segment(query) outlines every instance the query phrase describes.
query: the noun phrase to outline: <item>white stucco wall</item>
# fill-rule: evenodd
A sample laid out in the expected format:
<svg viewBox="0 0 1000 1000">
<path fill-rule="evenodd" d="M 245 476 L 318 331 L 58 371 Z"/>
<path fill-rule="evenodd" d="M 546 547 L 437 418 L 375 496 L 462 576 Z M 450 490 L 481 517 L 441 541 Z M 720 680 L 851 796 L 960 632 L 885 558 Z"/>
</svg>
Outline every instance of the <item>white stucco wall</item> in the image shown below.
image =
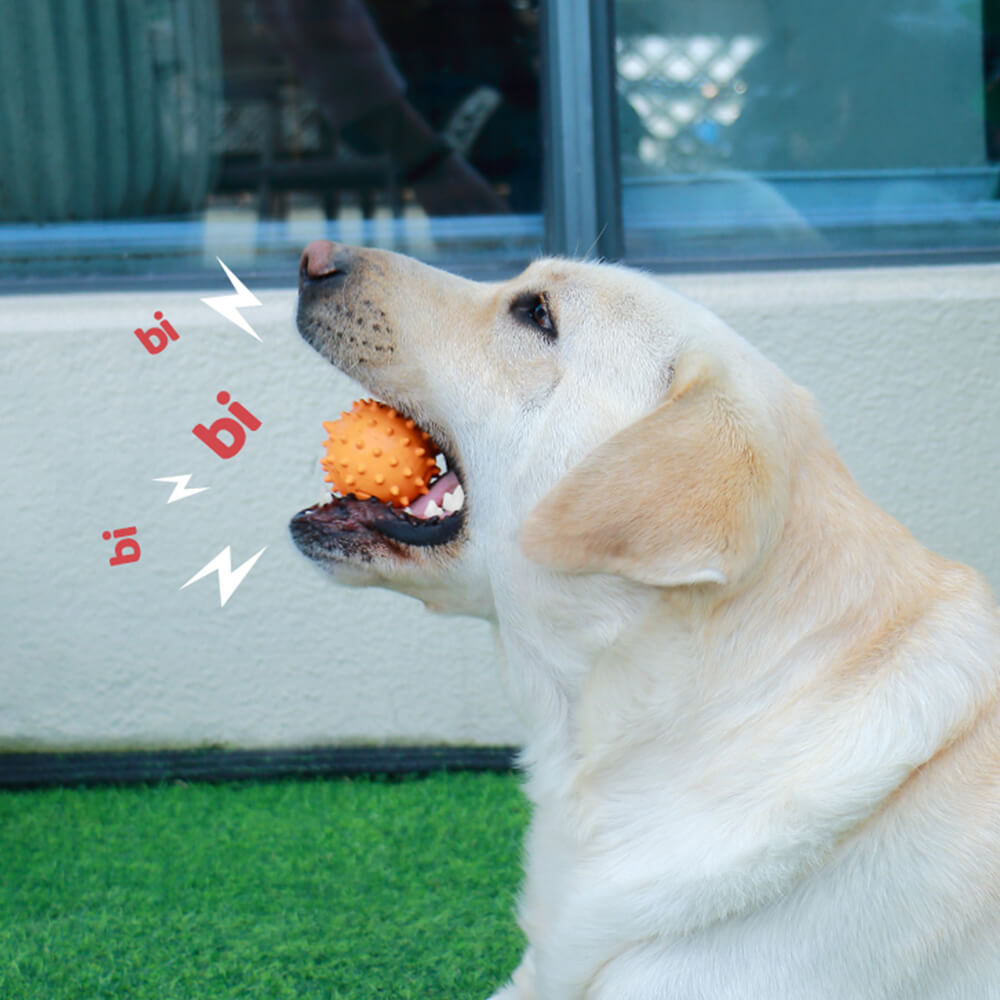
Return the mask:
<svg viewBox="0 0 1000 1000">
<path fill-rule="evenodd" d="M 520 729 L 497 679 L 492 635 L 484 623 L 433 616 L 412 600 L 385 592 L 338 589 L 295 550 L 287 534 L 288 517 L 322 496 L 321 425 L 349 404 L 356 390 L 301 342 L 293 327 L 294 291 L 258 292 L 264 307 L 246 312 L 263 341 L 258 344 L 200 303 L 204 291 L 0 297 L 0 437 L 7 472 L 2 502 L 4 574 L 0 588 L 0 749 L 195 746 L 210 744 L 251 747 L 377 742 L 507 743 L 520 740 Z M 830 432 L 863 488 L 929 546 L 980 568 L 1000 591 L 1000 265 L 678 277 L 671 284 L 715 309 L 817 395 Z M 190 428 L 224 414 L 214 395 L 225 388 L 263 422 L 237 457 L 224 462 L 194 438 Z M 180 585 L 229 544 L 236 566 L 267 545 L 261 560 L 223 609 L 214 576 L 180 591 Z M 157 356 L 147 355 L 131 331 L 160 309 L 182 337 Z M 101 532 L 135 524 L 142 557 L 132 565 L 109 567 L 112 545 Z M 171 487 L 151 480 L 185 472 L 211 491 L 167 506 Z"/>
</svg>

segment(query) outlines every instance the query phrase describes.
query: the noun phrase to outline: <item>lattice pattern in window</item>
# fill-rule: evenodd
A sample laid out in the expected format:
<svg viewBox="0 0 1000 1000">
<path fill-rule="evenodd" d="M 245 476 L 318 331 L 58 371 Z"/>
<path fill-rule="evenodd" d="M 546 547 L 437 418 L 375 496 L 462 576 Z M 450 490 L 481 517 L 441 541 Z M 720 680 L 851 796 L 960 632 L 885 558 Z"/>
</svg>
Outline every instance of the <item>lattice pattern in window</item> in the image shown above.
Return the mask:
<svg viewBox="0 0 1000 1000">
<path fill-rule="evenodd" d="M 632 158 L 639 173 L 643 168 L 688 173 L 726 166 L 732 151 L 725 132 L 741 116 L 747 97 L 747 85 L 740 71 L 761 47 L 762 39 L 749 35 L 722 36 L 706 35 L 644 35 L 619 37 L 616 42 L 616 60 L 619 92 L 642 124 L 642 134 L 633 145 L 624 141 L 624 155 Z"/>
</svg>

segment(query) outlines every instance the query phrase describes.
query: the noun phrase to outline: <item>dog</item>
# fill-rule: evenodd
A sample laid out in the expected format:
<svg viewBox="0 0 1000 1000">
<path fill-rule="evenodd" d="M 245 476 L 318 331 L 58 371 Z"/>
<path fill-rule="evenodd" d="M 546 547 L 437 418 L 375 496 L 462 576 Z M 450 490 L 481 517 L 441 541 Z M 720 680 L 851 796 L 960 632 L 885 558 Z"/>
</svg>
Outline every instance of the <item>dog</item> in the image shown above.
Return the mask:
<svg viewBox="0 0 1000 1000">
<path fill-rule="evenodd" d="M 298 330 L 324 358 L 429 432 L 443 452 L 432 517 L 349 496 L 308 508 L 292 518 L 291 533 L 300 550 L 346 584 L 388 587 L 414 596 L 436 611 L 481 616 L 497 625 L 507 687 L 526 724 L 525 787 L 532 804 L 519 918 L 529 944 L 522 962 L 493 1000 L 916 1000 L 983 1000 L 1000 997 L 1000 613 L 987 583 L 976 572 L 931 553 L 861 493 L 829 443 L 811 397 L 716 316 L 648 275 L 617 265 L 546 258 L 506 283 L 476 283 L 392 253 L 319 241 L 305 248 L 299 273 Z"/>
</svg>

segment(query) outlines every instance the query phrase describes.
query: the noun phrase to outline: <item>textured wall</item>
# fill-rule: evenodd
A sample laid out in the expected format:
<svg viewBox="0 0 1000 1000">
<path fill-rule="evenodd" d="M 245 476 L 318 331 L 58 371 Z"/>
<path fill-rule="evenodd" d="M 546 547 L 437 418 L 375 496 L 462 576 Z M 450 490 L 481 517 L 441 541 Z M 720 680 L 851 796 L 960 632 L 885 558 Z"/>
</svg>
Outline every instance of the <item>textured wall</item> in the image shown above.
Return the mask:
<svg viewBox="0 0 1000 1000">
<path fill-rule="evenodd" d="M 8 472 L 2 505 L 4 565 L 0 608 L 5 653 L 0 664 L 0 747 L 270 746 L 365 742 L 516 742 L 521 732 L 497 679 L 491 631 L 481 622 L 433 616 L 412 600 L 386 592 L 339 589 L 297 553 L 286 534 L 288 517 L 324 494 L 319 459 L 325 419 L 335 418 L 357 393 L 300 341 L 292 325 L 292 292 L 260 292 L 264 306 L 246 314 L 264 341 L 256 342 L 200 304 L 199 292 L 0 298 L 0 436 Z M 719 312 L 817 395 L 831 434 L 865 490 L 936 550 L 978 566 L 1000 590 L 998 519 L 1000 408 L 1000 266 L 682 277 L 671 283 Z M 214 395 L 224 388 L 263 422 L 236 457 L 224 462 L 194 438 L 190 429 L 224 414 Z M 180 585 L 229 544 L 236 565 L 268 546 L 246 581 L 222 609 L 214 576 L 180 591 Z M 160 309 L 181 336 L 160 355 L 148 356 L 131 331 Z M 135 564 L 109 567 L 112 545 L 101 532 L 135 524 L 142 555 Z M 167 506 L 171 487 L 151 480 L 188 472 L 210 491 Z"/>
</svg>

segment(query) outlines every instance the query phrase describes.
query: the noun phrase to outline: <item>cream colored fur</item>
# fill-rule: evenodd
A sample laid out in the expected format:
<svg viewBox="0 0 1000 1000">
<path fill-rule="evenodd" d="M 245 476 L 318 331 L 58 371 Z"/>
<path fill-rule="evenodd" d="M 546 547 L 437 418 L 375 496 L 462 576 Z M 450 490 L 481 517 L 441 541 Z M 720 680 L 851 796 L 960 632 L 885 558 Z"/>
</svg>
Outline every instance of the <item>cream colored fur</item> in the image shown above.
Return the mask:
<svg viewBox="0 0 1000 1000">
<path fill-rule="evenodd" d="M 307 318 L 325 331 L 318 349 L 371 390 L 446 435 L 461 464 L 467 497 L 468 537 L 459 545 L 332 567 L 347 582 L 396 587 L 441 610 L 481 615 L 496 623 L 508 686 L 532 733 L 523 757 L 533 811 L 520 916 L 530 947 L 500 1000 L 987 1000 L 1000 995 L 1000 617 L 989 587 L 975 572 L 936 556 L 862 495 L 828 442 L 810 397 L 717 318 L 653 279 L 621 267 L 543 260 L 507 284 L 474 284 L 391 254 L 357 250 L 358 270 L 342 291 L 344 304 L 378 306 L 385 349 L 363 357 L 319 304 Z M 544 293 L 558 328 L 555 341 L 511 314 L 510 303 L 524 292 Z"/>
</svg>

